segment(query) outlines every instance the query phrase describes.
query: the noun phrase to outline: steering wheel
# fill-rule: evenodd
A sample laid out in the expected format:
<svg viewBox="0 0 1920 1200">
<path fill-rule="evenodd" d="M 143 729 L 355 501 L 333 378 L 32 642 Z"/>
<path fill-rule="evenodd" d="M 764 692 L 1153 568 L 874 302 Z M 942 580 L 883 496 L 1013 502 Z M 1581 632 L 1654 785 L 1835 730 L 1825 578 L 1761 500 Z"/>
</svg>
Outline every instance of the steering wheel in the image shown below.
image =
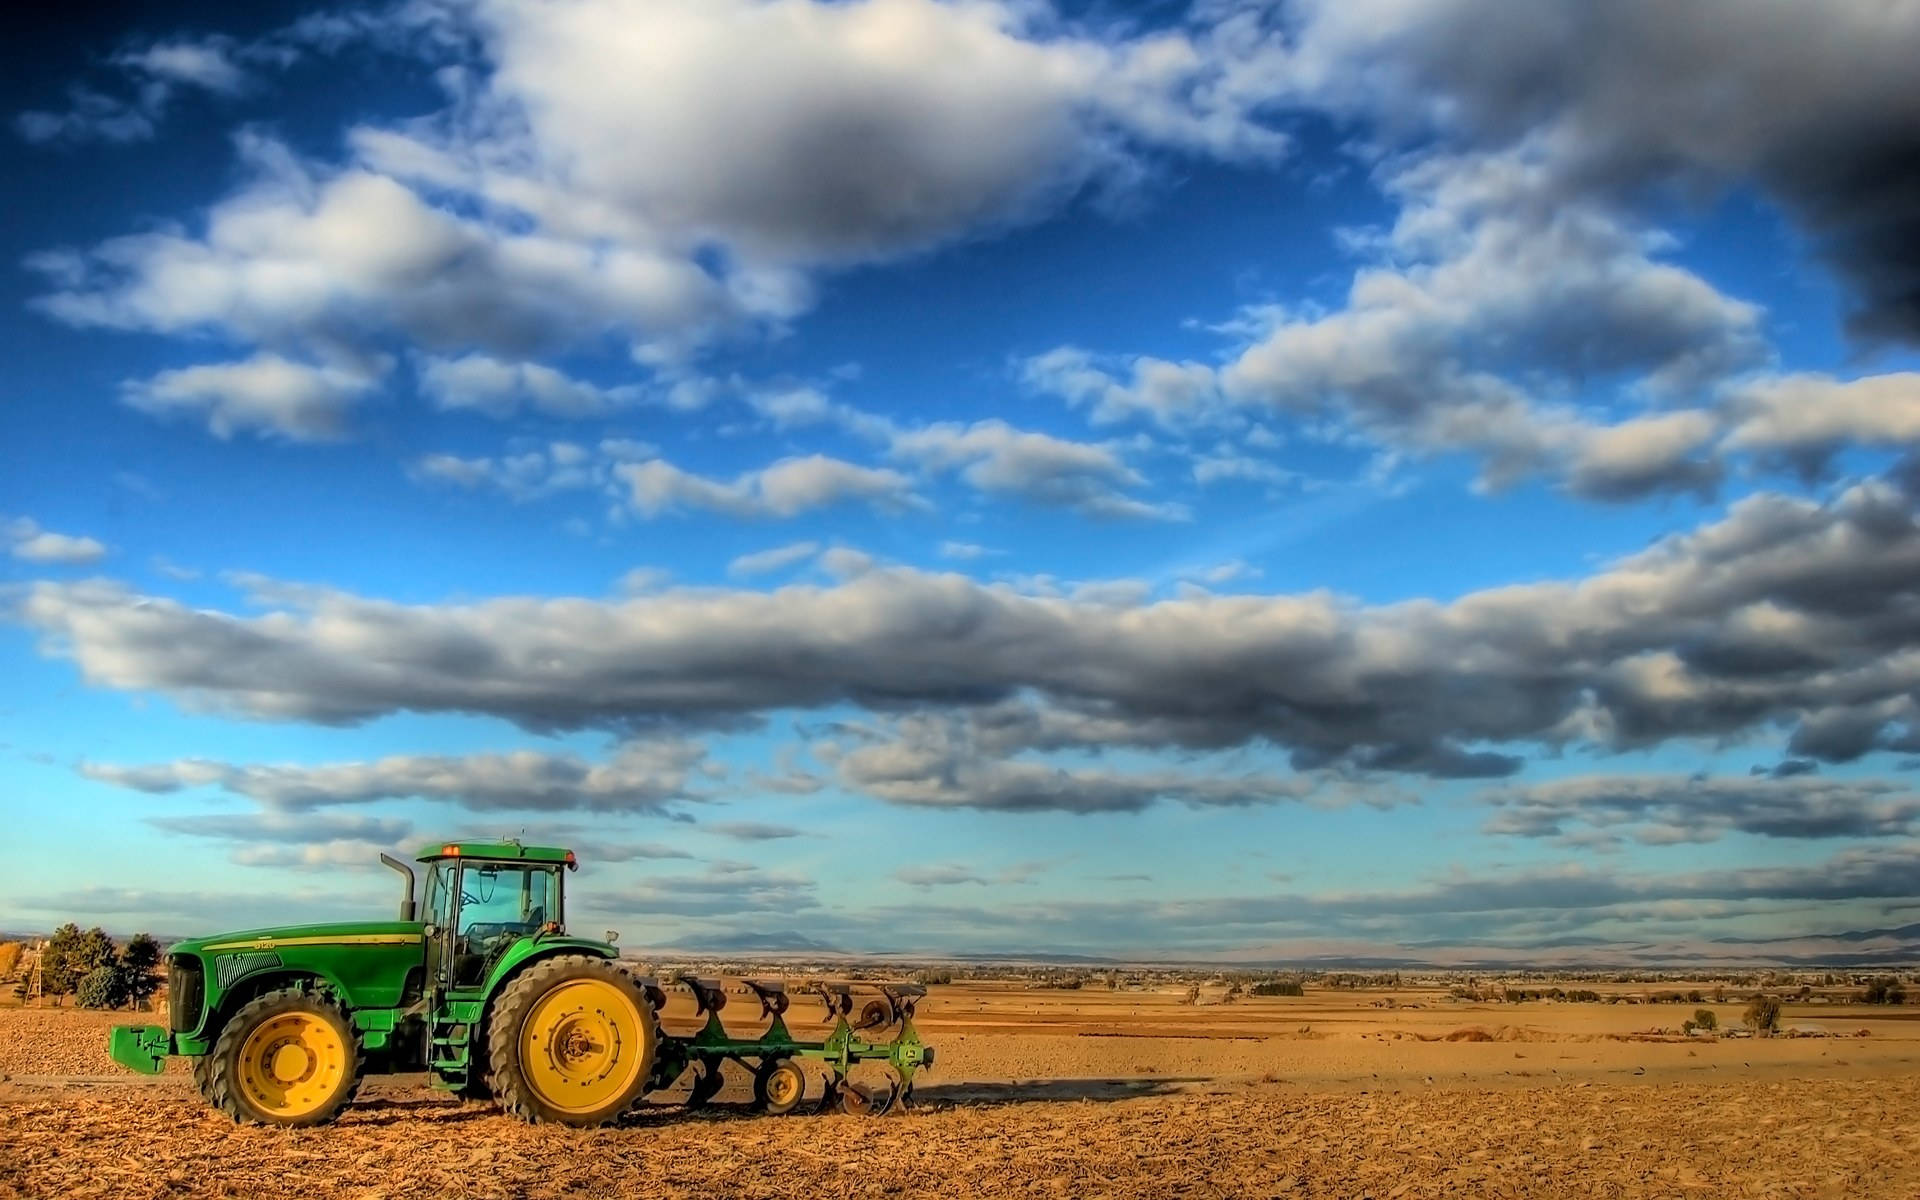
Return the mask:
<svg viewBox="0 0 1920 1200">
<path fill-rule="evenodd" d="M 462 891 L 460 899 L 463 905 L 476 905 L 482 902 L 477 897 L 468 892 Z"/>
</svg>

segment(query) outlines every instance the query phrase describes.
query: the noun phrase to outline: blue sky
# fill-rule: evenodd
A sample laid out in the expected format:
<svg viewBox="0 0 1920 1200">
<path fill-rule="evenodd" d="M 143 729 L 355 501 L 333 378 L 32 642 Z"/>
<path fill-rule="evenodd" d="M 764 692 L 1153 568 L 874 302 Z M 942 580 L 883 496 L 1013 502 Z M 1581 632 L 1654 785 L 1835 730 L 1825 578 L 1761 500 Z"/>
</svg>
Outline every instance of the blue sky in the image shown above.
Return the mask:
<svg viewBox="0 0 1920 1200">
<path fill-rule="evenodd" d="M 1163 5 L 409 0 L 373 7 L 211 6 L 17 34 L 29 69 L 7 81 L 0 382 L 0 779 L 22 844 L 3 915 L 17 928 L 75 919 L 174 932 L 367 911 L 392 890 L 374 855 L 451 834 L 514 832 L 581 850 L 574 914 L 646 946 L 788 929 L 855 950 L 1065 951 L 1200 957 L 1698 955 L 1736 937 L 1798 954 L 1836 934 L 1913 924 L 1920 810 L 1920 526 L 1920 272 L 1912 195 L 1920 15 L 1911 5 L 1545 5 L 1526 23 L 1487 1 Z"/>
</svg>

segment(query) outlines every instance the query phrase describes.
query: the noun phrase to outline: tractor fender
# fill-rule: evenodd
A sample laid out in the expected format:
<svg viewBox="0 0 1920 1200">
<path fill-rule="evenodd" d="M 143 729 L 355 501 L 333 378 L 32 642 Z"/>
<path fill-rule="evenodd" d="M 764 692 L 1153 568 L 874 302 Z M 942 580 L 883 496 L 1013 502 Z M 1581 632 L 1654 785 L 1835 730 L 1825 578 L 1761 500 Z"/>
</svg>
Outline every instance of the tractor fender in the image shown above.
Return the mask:
<svg viewBox="0 0 1920 1200">
<path fill-rule="evenodd" d="M 205 1042 L 209 1046 L 236 1010 L 251 1000 L 270 991 L 302 986 L 322 988 L 343 1003 L 350 1003 L 350 994 L 340 981 L 324 971 L 308 965 L 250 972 L 226 989 L 220 997 L 217 1005 L 209 1008 L 203 1027 L 194 1031 L 199 1037 L 187 1039 L 195 1043 Z"/>
<path fill-rule="evenodd" d="M 484 984 L 483 994 L 488 1002 L 494 999 L 510 978 L 534 962 L 561 953 L 587 954 L 610 959 L 617 958 L 617 952 L 611 944 L 590 939 L 550 935 L 538 935 L 523 939 L 508 949 L 491 970 Z"/>
</svg>

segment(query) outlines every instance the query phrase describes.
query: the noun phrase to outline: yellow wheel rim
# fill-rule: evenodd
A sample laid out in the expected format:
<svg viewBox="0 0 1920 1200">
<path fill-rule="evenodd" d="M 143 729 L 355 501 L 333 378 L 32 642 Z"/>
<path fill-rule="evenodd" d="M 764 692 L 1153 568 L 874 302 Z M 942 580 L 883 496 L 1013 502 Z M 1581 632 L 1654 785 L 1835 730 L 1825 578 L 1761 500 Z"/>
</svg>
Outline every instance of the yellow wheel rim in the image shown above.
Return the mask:
<svg viewBox="0 0 1920 1200">
<path fill-rule="evenodd" d="M 628 1094 L 644 1066 L 647 1048 L 642 1014 L 629 995 L 603 979 L 578 979 L 563 982 L 542 995 L 533 1005 L 523 1023 L 520 1038 L 520 1054 L 525 1080 L 542 1102 L 558 1112 L 578 1114 L 596 1111 Z"/>
<path fill-rule="evenodd" d="M 766 1093 L 769 1104 L 775 1107 L 785 1107 L 795 1102 L 800 1098 L 804 1085 L 804 1079 L 798 1071 L 784 1068 L 776 1068 L 769 1074 L 766 1085 Z"/>
<path fill-rule="evenodd" d="M 240 1050 L 238 1079 L 248 1101 L 263 1113 L 278 1120 L 295 1120 L 321 1109 L 336 1093 L 348 1067 L 346 1042 L 329 1022 L 308 1012 L 286 1012 L 272 1016 L 257 1026 L 247 1037 Z"/>
</svg>

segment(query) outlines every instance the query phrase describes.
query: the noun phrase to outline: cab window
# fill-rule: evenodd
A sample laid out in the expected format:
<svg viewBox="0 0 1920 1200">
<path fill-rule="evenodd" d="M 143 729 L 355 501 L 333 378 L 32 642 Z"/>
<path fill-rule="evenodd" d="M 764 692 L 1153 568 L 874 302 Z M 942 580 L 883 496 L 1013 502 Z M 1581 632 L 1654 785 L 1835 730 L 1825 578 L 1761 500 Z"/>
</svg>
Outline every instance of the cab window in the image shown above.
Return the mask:
<svg viewBox="0 0 1920 1200">
<path fill-rule="evenodd" d="M 472 943 L 490 941 L 503 935 L 534 934 L 544 923 L 560 920 L 558 873 L 552 867 L 491 864 L 463 864 L 460 873 L 460 901 L 458 935 Z"/>
</svg>

